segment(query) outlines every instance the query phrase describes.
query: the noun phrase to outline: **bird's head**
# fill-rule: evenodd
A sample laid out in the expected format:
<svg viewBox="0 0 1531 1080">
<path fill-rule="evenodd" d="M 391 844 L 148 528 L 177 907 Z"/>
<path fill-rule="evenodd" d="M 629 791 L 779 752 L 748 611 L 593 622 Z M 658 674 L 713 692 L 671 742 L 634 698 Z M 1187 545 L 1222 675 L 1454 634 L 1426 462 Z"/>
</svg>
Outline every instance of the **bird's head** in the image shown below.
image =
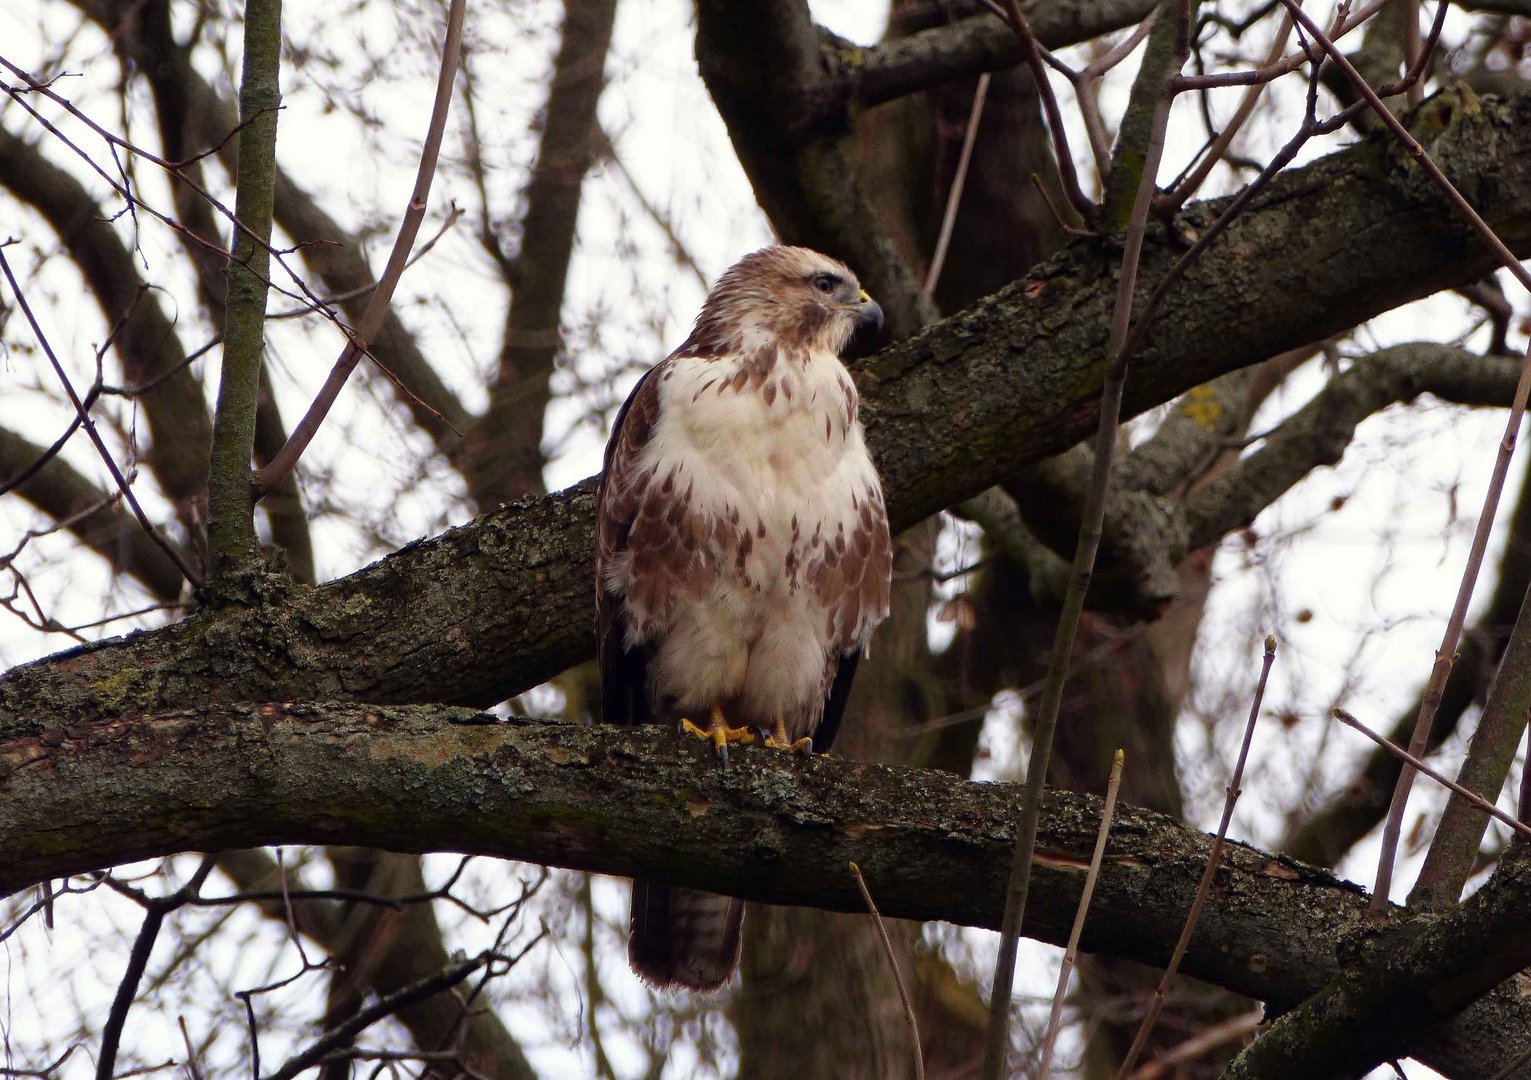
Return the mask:
<svg viewBox="0 0 1531 1080">
<path fill-rule="evenodd" d="M 757 342 L 841 353 L 859 327 L 882 327 L 883 311 L 861 286 L 853 272 L 841 262 L 811 249 L 776 245 L 746 255 L 722 276 L 707 298 L 685 351 L 722 353 L 753 350 Z"/>
</svg>

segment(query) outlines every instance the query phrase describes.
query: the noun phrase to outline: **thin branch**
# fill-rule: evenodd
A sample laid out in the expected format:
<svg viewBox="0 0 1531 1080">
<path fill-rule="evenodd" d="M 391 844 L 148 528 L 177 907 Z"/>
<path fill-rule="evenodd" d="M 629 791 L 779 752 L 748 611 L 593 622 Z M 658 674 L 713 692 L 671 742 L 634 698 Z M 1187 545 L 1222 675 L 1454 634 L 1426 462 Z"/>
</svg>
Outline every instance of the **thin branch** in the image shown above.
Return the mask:
<svg viewBox="0 0 1531 1080">
<path fill-rule="evenodd" d="M 1126 350 L 1132 305 L 1155 180 L 1162 155 L 1173 97 L 1167 84 L 1158 95 L 1125 243 L 1106 358 L 1107 370 L 1100 402 L 1093 472 L 1072 569 L 1050 657 L 1048 677 L 1035 723 L 1021 806 L 1014 832 L 1014 862 L 1007 890 L 1000 945 L 991 994 L 989 1027 L 982 1074 L 986 1080 L 999 1080 L 1007 1054 L 1010 1003 L 1017 947 L 1030 884 L 1031 866 L 1042 797 L 1062 695 L 1074 641 L 1103 528 L 1103 518 L 1130 354 Z M 1179 0 L 1177 7 L 1176 62 L 1172 62 L 1170 75 L 1178 72 L 1189 52 L 1188 25 L 1192 0 Z"/>
<path fill-rule="evenodd" d="M 1051 1012 L 1043 1040 L 1040 1062 L 1036 1075 L 1040 1080 L 1049 1078 L 1055 1042 L 1060 1029 L 1070 975 L 1074 966 L 1081 938 L 1108 841 L 1125 761 L 1125 751 L 1119 748 L 1115 751 L 1108 779 L 1104 806 L 1094 849 L 1061 966 Z"/>
<path fill-rule="evenodd" d="M 1121 1080 L 1130 1074 L 1150 1035 L 1167 997 L 1169 984 L 1178 970 L 1208 897 L 1213 879 L 1219 866 L 1227 832 L 1240 793 L 1244 769 L 1276 650 L 1276 636 L 1267 634 L 1261 670 L 1234 770 L 1227 791 L 1222 816 L 1208 855 L 1207 862 L 1182 931 L 1131 1046 L 1116 1075 Z"/>
<path fill-rule="evenodd" d="M 493 951 L 485 951 L 383 997 L 356 1013 L 287 1061 L 284 1065 L 268 1076 L 265 1080 L 291 1080 L 307 1069 L 323 1061 L 333 1052 L 349 1045 L 355 1036 L 378 1021 L 413 1003 L 450 989 L 498 957 Z"/>
<path fill-rule="evenodd" d="M 110 452 L 105 445 L 87 408 L 77 393 L 52 348 L 19 286 L 4 252 L 5 244 L 0 244 L 0 267 L 23 314 L 48 358 L 89 438 L 111 474 L 116 485 L 144 531 L 166 554 L 194 587 L 201 586 L 201 577 L 186 561 L 179 551 L 151 524 Z"/>
<path fill-rule="evenodd" d="M 897 987 L 911 1033 L 913 1048 L 914 1074 L 917 1080 L 923 1080 L 925 1074 L 920 1035 L 914 1007 L 884 923 L 858 865 L 850 861 L 849 867 L 873 920 L 879 935 Z"/>
<path fill-rule="evenodd" d="M 1165 1051 L 1139 1068 L 1131 1075 L 1130 1080 L 1159 1080 L 1163 1077 L 1181 1075 L 1175 1066 L 1193 1061 L 1215 1048 L 1237 1040 L 1243 1040 L 1257 1031 L 1264 1018 L 1264 1010 L 1257 1009 L 1233 1016 L 1205 1028 Z"/>
<path fill-rule="evenodd" d="M 1348 726 L 1360 732 L 1379 746 L 1403 760 L 1411 769 L 1416 770 L 1438 783 L 1522 836 L 1531 838 L 1531 826 L 1506 813 L 1479 794 L 1469 790 L 1435 770 L 1418 757 L 1372 730 L 1344 709 L 1336 707 L 1331 710 L 1333 716 Z"/>
<path fill-rule="evenodd" d="M 1274 64 L 1251 70 L 1178 77 L 1175 84 L 1177 92 L 1181 91 L 1266 83 L 1286 75 L 1315 60 L 1314 50 L 1305 43 L 1303 47 L 1287 55 Z M 1334 42 L 1373 18 L 1391 0 L 1371 0 L 1356 11 L 1345 15 L 1342 5 L 1329 36 Z"/>
<path fill-rule="evenodd" d="M 436 95 L 413 190 L 388 261 L 358 325 L 349 332 L 349 342 L 304 417 L 295 428 L 285 445 L 257 475 L 256 486 L 261 495 L 276 489 L 290 473 L 320 427 L 347 380 L 385 320 L 394 291 L 403 272 L 425 213 L 451 100 L 459 60 L 465 0 L 453 0 L 449 9 Z"/>
<path fill-rule="evenodd" d="M 932 296 L 943 268 L 957 213 L 965 186 L 967 174 L 991 79 L 990 73 L 986 72 L 980 75 L 976 86 L 960 153 L 948 196 L 936 245 L 933 252 L 922 291 L 927 297 Z"/>
<path fill-rule="evenodd" d="M 0 1076 L 21 1078 L 26 1077 L 50 1080 L 57 1075 L 57 1071 L 81 1044 L 73 1043 L 54 1061 L 37 1069 L 27 1069 L 10 1066 L 0 1067 Z"/>
<path fill-rule="evenodd" d="M 215 865 L 213 857 L 204 857 L 196 871 L 184 886 L 168 896 L 156 898 L 144 898 L 145 917 L 130 954 L 128 964 L 119 985 L 102 1032 L 101 1048 L 97 1058 L 96 1080 L 112 1080 L 123 1027 L 135 998 L 139 984 L 166 916 L 183 905 L 198 892 Z M 142 897 L 136 890 L 118 890 L 129 896 Z"/>
<path fill-rule="evenodd" d="M 1531 601 L 1531 596 L 1523 599 L 1490 690 L 1456 779 L 1462 787 L 1495 795 L 1503 789 L 1531 709 Z M 1453 795 L 1443 811 L 1408 901 L 1410 908 L 1437 909 L 1456 902 L 1472 872 L 1488 820 L 1461 799 Z"/>
<path fill-rule="evenodd" d="M 137 989 L 167 912 L 165 908 L 155 905 L 146 910 L 139 933 L 131 950 L 127 967 L 118 985 L 117 991 L 102 1031 L 101 1045 L 97 1060 L 96 1080 L 112 1080 L 117 1053 L 123 1028 L 137 993 Z"/>
<path fill-rule="evenodd" d="M 1233 116 L 1214 140 L 1192 172 L 1172 189 L 1157 200 L 1155 209 L 1162 213 L 1175 212 L 1199 190 L 1213 169 L 1227 153 L 1234 139 L 1254 112 L 1255 107 L 1267 84 L 1257 82 L 1247 87 Z M 1267 57 L 1266 66 L 1272 64 L 1282 56 L 1294 24 L 1289 15 L 1284 17 Z"/>
<path fill-rule="evenodd" d="M 1042 102 L 1063 189 L 1071 204 L 1086 222 L 1093 222 L 1098 215 L 1099 206 L 1085 195 L 1080 187 L 1060 110 L 1040 54 L 1040 47 L 1016 0 L 1004 0 L 1006 16 L 1012 29 L 1022 44 L 1024 57 Z"/>
</svg>

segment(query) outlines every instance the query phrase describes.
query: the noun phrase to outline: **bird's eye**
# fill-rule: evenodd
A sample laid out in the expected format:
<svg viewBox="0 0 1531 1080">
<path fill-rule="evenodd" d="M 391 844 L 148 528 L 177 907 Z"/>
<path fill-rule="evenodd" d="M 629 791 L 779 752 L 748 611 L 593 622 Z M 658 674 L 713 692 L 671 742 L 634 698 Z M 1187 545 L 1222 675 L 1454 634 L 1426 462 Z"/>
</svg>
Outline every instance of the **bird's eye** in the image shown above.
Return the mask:
<svg viewBox="0 0 1531 1080">
<path fill-rule="evenodd" d="M 819 291 L 825 293 L 832 293 L 840 280 L 834 275 L 829 273 L 820 273 L 813 276 L 811 280 L 812 285 Z"/>
</svg>

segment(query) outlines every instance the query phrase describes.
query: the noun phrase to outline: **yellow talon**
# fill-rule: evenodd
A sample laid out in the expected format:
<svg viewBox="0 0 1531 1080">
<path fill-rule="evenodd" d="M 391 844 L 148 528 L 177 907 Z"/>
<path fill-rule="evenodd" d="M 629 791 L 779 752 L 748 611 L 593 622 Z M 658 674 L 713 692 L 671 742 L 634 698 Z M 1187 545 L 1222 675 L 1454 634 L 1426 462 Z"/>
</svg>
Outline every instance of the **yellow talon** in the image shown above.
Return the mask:
<svg viewBox="0 0 1531 1080">
<path fill-rule="evenodd" d="M 764 745 L 773 748 L 811 755 L 813 751 L 813 745 L 811 737 L 804 737 L 794 742 L 789 741 L 785 728 L 784 722 L 779 718 L 774 722 L 771 732 L 764 741 Z"/>
<path fill-rule="evenodd" d="M 716 705 L 712 708 L 708 727 L 704 729 L 695 724 L 688 718 L 683 718 L 679 725 L 682 733 L 693 735 L 711 742 L 724 767 L 728 764 L 728 744 L 733 743 L 749 745 L 758 741 L 748 727 L 732 728 L 728 726 L 720 707 Z"/>
</svg>

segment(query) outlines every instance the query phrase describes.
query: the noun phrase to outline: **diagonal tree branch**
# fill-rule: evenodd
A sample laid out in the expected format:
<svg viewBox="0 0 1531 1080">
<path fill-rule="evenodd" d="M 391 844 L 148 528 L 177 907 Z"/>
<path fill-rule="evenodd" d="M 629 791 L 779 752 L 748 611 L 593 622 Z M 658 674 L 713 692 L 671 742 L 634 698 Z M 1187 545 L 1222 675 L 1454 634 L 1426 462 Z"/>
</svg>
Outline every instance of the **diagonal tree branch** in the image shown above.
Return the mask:
<svg viewBox="0 0 1531 1080">
<path fill-rule="evenodd" d="M 592 484 L 588 481 L 560 493 L 516 503 L 316 590 L 296 590 L 279 605 L 201 615 L 183 624 L 72 654 L 67 665 L 43 661 L 0 676 L 0 727 L 15 727 L 48 701 L 72 703 L 85 716 L 179 704 L 210 693 L 231 701 L 314 696 L 487 705 L 512 695 L 593 654 L 591 559 Z M 1124 416 L 1135 414 L 1229 371 L 1350 327 L 1354 321 L 1485 274 L 1490 258 L 1446 215 L 1430 192 L 1404 182 L 1406 167 L 1378 145 L 1363 143 L 1277 178 L 1169 299 L 1125 389 Z M 870 444 L 884 474 L 894 526 L 900 529 L 1004 479 L 1017 467 L 1077 443 L 1095 424 L 1115 257 L 1082 242 L 1066 249 L 1025 280 L 877 355 L 858 370 Z M 1436 147 L 1437 159 L 1477 193 L 1481 210 L 1508 243 L 1531 253 L 1531 94 L 1503 102 L 1488 99 Z M 1175 254 L 1151 242 L 1143 278 L 1153 280 Z M 1187 210 L 1193 222 L 1217 211 L 1214 203 Z M 211 687 L 202 672 L 216 669 L 224 676 Z"/>
<path fill-rule="evenodd" d="M 235 147 L 227 135 L 239 125 L 235 109 L 181 57 L 171 52 L 176 43 L 137 29 L 139 0 L 72 0 L 81 11 L 104 29 L 120 55 L 138 69 L 155 73 L 149 81 L 156 94 L 182 99 L 175 108 L 156 102 L 163 114 L 184 112 L 186 145 L 215 146 L 225 167 L 233 170 Z M 326 293 L 343 297 L 338 306 L 352 323 L 360 322 L 376 281 L 360 242 L 322 209 L 313 197 L 282 169 L 276 169 L 275 216 L 277 223 L 299 246 L 304 265 L 323 282 Z M 402 400 L 417 425 L 434 440 L 441 453 L 450 455 L 461 443 L 451 429 L 466 430 L 472 418 L 431 366 L 395 313 L 390 310 L 370 346 L 371 353 L 411 391 Z"/>
<path fill-rule="evenodd" d="M 1230 1080 L 1281 1080 L 1296 1076 L 1359 1076 L 1375 1065 L 1411 1054 L 1428 1027 L 1454 1017 L 1488 988 L 1503 982 L 1531 962 L 1531 863 L 1521 845 L 1510 848 L 1492 879 L 1471 898 L 1445 912 L 1386 934 L 1326 990 L 1285 1016 L 1244 1050 L 1223 1075 Z M 1505 1056 L 1506 1066 L 1517 1059 L 1518 1053 Z M 1464 1075 L 1448 1068 L 1448 1075 Z"/>
</svg>

